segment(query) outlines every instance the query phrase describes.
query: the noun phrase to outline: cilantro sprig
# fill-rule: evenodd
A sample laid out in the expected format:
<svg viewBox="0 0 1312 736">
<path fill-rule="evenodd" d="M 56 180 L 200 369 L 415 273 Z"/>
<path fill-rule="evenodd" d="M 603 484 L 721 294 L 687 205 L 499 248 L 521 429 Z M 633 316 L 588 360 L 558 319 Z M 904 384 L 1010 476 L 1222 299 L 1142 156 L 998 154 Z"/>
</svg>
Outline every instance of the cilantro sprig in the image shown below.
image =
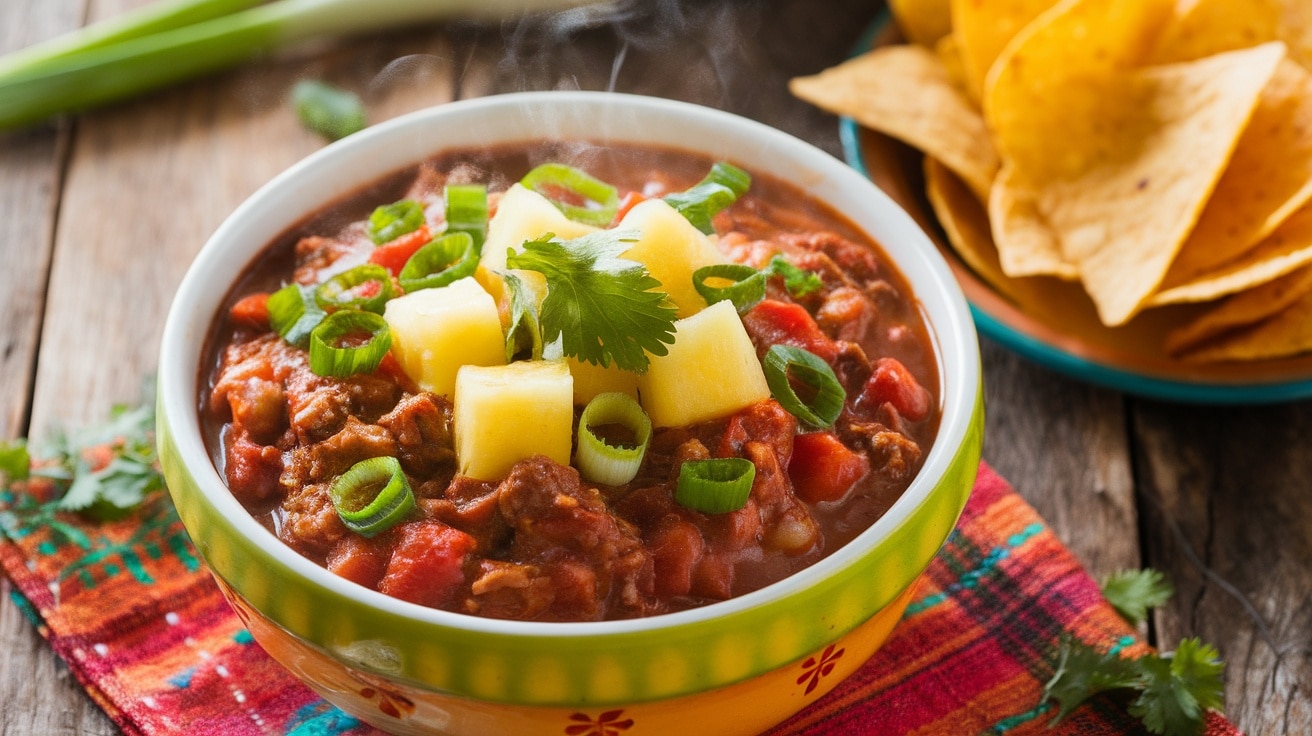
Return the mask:
<svg viewBox="0 0 1312 736">
<path fill-rule="evenodd" d="M 164 487 L 163 477 L 158 467 L 154 438 L 155 419 L 154 402 L 148 397 L 139 407 L 113 406 L 108 422 L 71 431 L 57 431 L 41 449 L 43 461 L 33 465 L 28 442 L 22 439 L 0 443 L 0 472 L 10 483 L 31 477 L 44 478 L 54 483 L 59 495 L 41 510 L 48 517 L 55 511 L 70 511 L 100 522 L 120 518 L 142 503 L 151 493 Z"/>
<path fill-rule="evenodd" d="M 1102 692 L 1128 691 L 1133 697 L 1127 709 L 1129 714 L 1139 719 L 1149 732 L 1166 736 L 1196 736 L 1203 731 L 1206 710 L 1222 708 L 1224 663 L 1215 648 L 1195 638 L 1183 639 L 1173 652 L 1145 655 L 1134 659 L 1122 657 L 1116 650 L 1101 651 L 1090 645 L 1068 637 L 1062 641 L 1056 671 L 1045 687 L 1044 700 L 1056 700 L 1059 711 L 1050 725 L 1056 725 L 1084 701 Z M 1116 574 L 1107 578 L 1103 585 L 1104 595 L 1127 621 L 1136 625 L 1146 620 L 1148 610 L 1167 601 L 1174 591 L 1158 570 L 1144 570 Z"/>
<path fill-rule="evenodd" d="M 602 230 L 571 240 L 558 240 L 551 234 L 524 243 L 523 253 L 508 249 L 507 267 L 536 271 L 544 275 L 548 287 L 539 315 L 544 344 L 560 339 L 564 354 L 605 367 L 613 363 L 622 369 L 641 373 L 646 371 L 650 361 L 646 353 L 663 357 L 674 340 L 676 311 L 660 284 L 640 263 L 619 257 L 639 238 L 634 231 Z"/>
</svg>

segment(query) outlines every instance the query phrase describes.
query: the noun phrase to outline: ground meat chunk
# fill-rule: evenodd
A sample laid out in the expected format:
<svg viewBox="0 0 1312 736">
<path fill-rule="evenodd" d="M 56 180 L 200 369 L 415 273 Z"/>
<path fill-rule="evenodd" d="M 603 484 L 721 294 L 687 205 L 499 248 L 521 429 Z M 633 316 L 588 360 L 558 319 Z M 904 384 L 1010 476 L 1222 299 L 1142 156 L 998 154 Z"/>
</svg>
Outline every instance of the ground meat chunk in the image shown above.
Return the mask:
<svg viewBox="0 0 1312 736">
<path fill-rule="evenodd" d="M 279 537 L 294 549 L 311 559 L 322 560 L 348 532 L 331 501 L 326 482 L 290 487 L 280 509 Z"/>
<path fill-rule="evenodd" d="M 865 445 L 869 450 L 871 472 L 883 476 L 886 482 L 901 485 L 909 481 L 919 467 L 922 453 L 919 444 L 898 429 L 877 421 L 850 420 L 840 425 L 846 443 L 855 446 Z M 901 423 L 901 418 L 893 410 L 886 418 L 895 423 Z"/>
<path fill-rule="evenodd" d="M 759 505 L 764 544 L 769 548 L 795 555 L 810 551 L 822 539 L 819 527 L 808 507 L 796 497 L 784 468 L 772 447 L 768 443 L 754 441 L 744 444 L 745 455 L 756 467 L 756 475 L 751 493 L 753 499 Z"/>
<path fill-rule="evenodd" d="M 467 613 L 496 618 L 530 620 L 544 615 L 555 599 L 554 584 L 551 576 L 544 574 L 539 565 L 484 559 L 478 563 L 469 595 L 461 608 Z"/>
<path fill-rule="evenodd" d="M 324 440 L 340 431 L 350 416 L 372 424 L 396 406 L 403 394 L 397 385 L 383 377 L 370 374 L 359 374 L 346 378 L 326 378 L 315 375 L 306 368 L 292 373 L 286 384 L 291 426 L 301 443 L 306 444 Z"/>
<path fill-rule="evenodd" d="M 344 473 L 358 462 L 375 457 L 396 456 L 396 441 L 385 428 L 375 425 L 366 424 L 350 416 L 342 429 L 327 440 L 312 445 L 299 447 L 292 452 L 292 460 L 289 464 L 289 471 L 295 472 L 300 482 L 314 482 L 329 481 Z"/>
<path fill-rule="evenodd" d="M 378 425 L 387 429 L 395 439 L 398 452 L 398 459 L 407 473 L 420 477 L 428 477 L 437 473 L 445 466 L 452 464 L 455 458 L 451 427 L 452 409 L 450 401 L 444 397 L 425 392 L 404 397 L 393 409 L 378 420 Z"/>
<path fill-rule="evenodd" d="M 508 559 L 533 562 L 549 560 L 556 596 L 546 616 L 589 621 L 606 615 L 605 604 L 628 615 L 647 609 L 653 589 L 653 569 L 650 553 L 645 549 L 635 527 L 612 512 L 597 489 L 583 487 L 576 469 L 558 464 L 540 455 L 518 462 L 499 488 L 499 510 L 514 532 Z"/>
<path fill-rule="evenodd" d="M 878 314 L 875 304 L 863 290 L 848 286 L 841 286 L 828 293 L 816 313 L 816 320 L 822 330 L 833 339 L 849 341 L 859 340 L 866 333 Z"/>
</svg>

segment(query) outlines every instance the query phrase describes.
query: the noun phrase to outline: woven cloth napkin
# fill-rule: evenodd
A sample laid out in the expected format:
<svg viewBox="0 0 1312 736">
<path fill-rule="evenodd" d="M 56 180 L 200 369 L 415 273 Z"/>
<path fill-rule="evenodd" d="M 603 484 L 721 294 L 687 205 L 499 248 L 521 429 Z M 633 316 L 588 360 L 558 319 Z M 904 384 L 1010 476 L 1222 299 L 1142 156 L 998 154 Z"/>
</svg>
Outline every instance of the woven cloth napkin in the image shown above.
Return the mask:
<svg viewBox="0 0 1312 736">
<path fill-rule="evenodd" d="M 130 517 L 111 523 L 89 524 L 75 516 L 42 510 L 47 490 L 37 483 L 16 483 L 0 492 L 0 565 L 13 584 L 13 598 L 96 703 L 128 734 L 355 736 L 378 732 L 320 699 L 267 656 L 230 609 L 198 557 L 165 494 L 159 494 Z M 1133 655 L 1147 646 L 1112 610 L 1093 581 L 1027 503 L 985 464 L 961 519 L 923 578 L 906 614 L 885 645 L 859 671 L 806 710 L 770 732 L 770 736 L 953 734 L 1134 734 L 1142 731 L 1113 697 L 1096 696 L 1052 729 L 1052 705 L 1040 701 L 1044 683 L 1052 676 L 1062 635 Z M 1220 715 L 1208 713 L 1207 736 L 1240 733 Z"/>
</svg>

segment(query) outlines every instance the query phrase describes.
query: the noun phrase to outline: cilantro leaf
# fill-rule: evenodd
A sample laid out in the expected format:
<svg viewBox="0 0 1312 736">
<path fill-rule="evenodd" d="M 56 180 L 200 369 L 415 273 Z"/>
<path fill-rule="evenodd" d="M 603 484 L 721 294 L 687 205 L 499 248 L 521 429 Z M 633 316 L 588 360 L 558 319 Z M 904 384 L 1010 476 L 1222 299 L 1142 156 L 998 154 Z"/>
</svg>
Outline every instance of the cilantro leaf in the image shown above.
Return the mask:
<svg viewBox="0 0 1312 736">
<path fill-rule="evenodd" d="M 787 291 L 795 296 L 805 296 L 821 288 L 824 284 L 817 273 L 795 266 L 782 256 L 777 255 L 772 258 L 767 267 L 766 272 L 773 275 L 778 275 L 782 277 Z"/>
<path fill-rule="evenodd" d="M 535 295 L 523 279 L 512 273 L 501 273 L 509 296 L 510 324 L 506 332 L 505 343 L 505 353 L 507 362 L 513 361 L 515 355 L 526 350 L 530 353 L 530 358 L 534 360 L 541 359 L 543 351 L 543 343 L 541 327 Z"/>
<path fill-rule="evenodd" d="M 1159 606 L 1167 602 L 1174 593 L 1173 587 L 1160 571 L 1152 569 L 1124 571 L 1107 576 L 1101 583 L 1103 595 L 1121 616 L 1132 625 L 1137 626 L 1146 620 L 1149 609 Z"/>
<path fill-rule="evenodd" d="M 564 354 L 605 367 L 613 362 L 622 369 L 645 373 L 650 362 L 646 353 L 665 355 L 674 339 L 675 309 L 660 284 L 641 264 L 619 257 L 639 235 L 631 231 L 601 230 L 570 241 L 554 240 L 551 234 L 524 243 L 523 253 L 508 249 L 507 265 L 511 268 L 539 271 L 546 279 L 548 291 L 542 303 L 540 317 L 544 343 L 561 338 Z"/>
<path fill-rule="evenodd" d="M 1058 666 L 1052 678 L 1046 683 L 1043 700 L 1056 699 L 1060 709 L 1051 724 L 1058 723 L 1083 702 L 1096 694 L 1109 690 L 1134 687 L 1141 677 L 1139 660 L 1126 659 L 1113 652 L 1100 653 L 1088 644 L 1067 638 L 1061 644 Z"/>
<path fill-rule="evenodd" d="M 1148 731 L 1165 736 L 1196 736 L 1203 731 L 1205 709 L 1219 709 L 1223 702 L 1223 664 L 1216 649 L 1195 639 L 1184 639 L 1173 653 L 1126 659 L 1113 652 L 1100 653 L 1088 644 L 1070 640 L 1063 641 L 1056 673 L 1045 687 L 1044 700 L 1056 699 L 1060 710 L 1051 725 L 1057 724 L 1085 700 L 1101 692 L 1119 690 L 1131 690 L 1137 694 L 1127 709 L 1129 714 L 1139 719 Z"/>
<path fill-rule="evenodd" d="M 16 481 L 26 479 L 30 471 L 30 458 L 25 440 L 21 438 L 13 441 L 0 442 L 0 476 L 11 481 Z"/>
<path fill-rule="evenodd" d="M 1185 639 L 1173 654 L 1144 658 L 1144 672 L 1139 695 L 1128 708 L 1129 713 L 1140 719 L 1150 732 L 1167 736 L 1196 736 L 1203 731 L 1204 722 L 1203 713 L 1206 708 L 1220 706 L 1222 698 L 1221 674 L 1224 668 L 1215 649 L 1195 639 Z"/>
</svg>

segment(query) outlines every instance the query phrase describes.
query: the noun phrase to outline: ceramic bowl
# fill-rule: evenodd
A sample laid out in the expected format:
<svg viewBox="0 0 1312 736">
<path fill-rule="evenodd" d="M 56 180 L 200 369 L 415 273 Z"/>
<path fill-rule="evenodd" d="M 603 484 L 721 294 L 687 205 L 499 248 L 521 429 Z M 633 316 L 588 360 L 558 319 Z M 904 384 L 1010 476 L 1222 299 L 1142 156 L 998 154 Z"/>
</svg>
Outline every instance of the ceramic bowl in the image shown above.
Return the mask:
<svg viewBox="0 0 1312 736">
<path fill-rule="evenodd" d="M 719 111 L 666 100 L 605 93 L 546 92 L 497 96 L 447 104 L 383 123 L 326 147 L 278 176 L 237 209 L 204 246 L 177 292 L 165 329 L 158 380 L 160 454 L 171 493 L 186 528 L 228 598 L 265 650 L 329 701 L 362 720 L 393 732 L 468 735 L 497 733 L 608 736 L 758 733 L 809 705 L 862 664 L 886 638 L 914 593 L 914 583 L 951 531 L 972 486 L 980 453 L 983 423 L 978 343 L 965 301 L 943 259 L 909 217 L 866 179 L 821 150 L 770 127 Z M 225 292 L 258 251 L 296 221 L 361 185 L 442 151 L 547 137 L 646 144 L 689 150 L 799 183 L 881 243 L 921 301 L 941 367 L 941 429 L 916 479 L 886 514 L 854 541 L 802 572 L 750 594 L 693 610 L 636 620 L 578 623 L 516 622 L 478 618 L 414 605 L 348 582 L 296 554 L 248 514 L 226 488 L 203 444 L 197 411 L 203 345 Z"/>
</svg>

